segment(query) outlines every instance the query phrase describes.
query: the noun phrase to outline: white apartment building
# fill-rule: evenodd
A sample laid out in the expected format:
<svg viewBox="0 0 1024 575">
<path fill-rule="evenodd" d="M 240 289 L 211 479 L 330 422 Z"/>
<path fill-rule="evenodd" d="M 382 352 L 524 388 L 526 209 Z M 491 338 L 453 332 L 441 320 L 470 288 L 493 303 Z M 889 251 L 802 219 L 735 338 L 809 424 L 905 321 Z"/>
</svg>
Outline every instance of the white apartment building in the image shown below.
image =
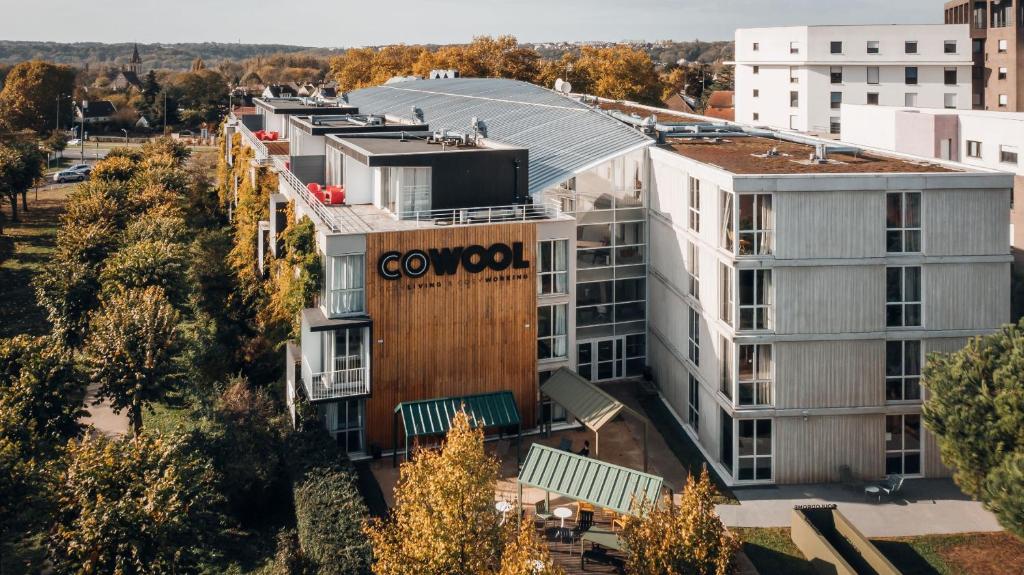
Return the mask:
<svg viewBox="0 0 1024 575">
<path fill-rule="evenodd" d="M 721 475 L 731 484 L 837 482 L 843 466 L 865 481 L 892 474 L 914 477 L 947 477 L 934 438 L 922 427 L 920 375 L 927 352 L 959 350 L 970 336 L 988 334 L 1010 319 L 1010 260 L 1005 222 L 1012 182 L 1009 175 L 955 165 L 909 161 L 835 145 L 822 162 L 808 160 L 817 147 L 779 139 L 768 132 L 732 131 L 678 137 L 650 150 L 651 168 L 649 295 L 649 362 L 663 397 Z"/>
<path fill-rule="evenodd" d="M 1021 206 L 1024 201 L 1024 161 L 1018 155 L 1024 151 L 1024 113 L 964 110 L 922 109 L 852 105 L 843 105 L 843 115 L 847 120 L 842 129 L 842 140 L 855 145 L 929 158 L 951 159 L 968 165 L 1014 173 L 1016 177 L 1013 206 Z M 1018 208 L 1010 213 L 1011 239 L 1018 262 L 1024 257 L 1024 216 Z"/>
<path fill-rule="evenodd" d="M 817 134 L 838 134 L 843 123 L 841 108 L 843 103 L 857 104 L 966 109 L 971 107 L 972 63 L 971 42 L 968 25 L 873 25 L 869 26 L 813 26 L 737 29 L 735 39 L 735 97 L 737 122 Z"/>
</svg>

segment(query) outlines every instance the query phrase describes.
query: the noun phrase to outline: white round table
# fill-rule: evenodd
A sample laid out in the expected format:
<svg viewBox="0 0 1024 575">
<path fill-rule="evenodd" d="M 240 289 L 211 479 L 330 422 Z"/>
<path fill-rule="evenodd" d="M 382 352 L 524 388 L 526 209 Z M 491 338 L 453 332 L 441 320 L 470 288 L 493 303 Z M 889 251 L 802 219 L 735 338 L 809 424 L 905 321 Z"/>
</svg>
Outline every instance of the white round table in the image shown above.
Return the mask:
<svg viewBox="0 0 1024 575">
<path fill-rule="evenodd" d="M 500 501 L 495 503 L 495 507 L 497 511 L 501 513 L 503 517 L 512 509 L 512 505 L 507 501 Z"/>
<path fill-rule="evenodd" d="M 566 528 L 564 524 L 566 519 L 571 517 L 573 513 L 571 509 L 564 507 L 557 507 L 552 511 L 553 515 L 560 519 L 560 529 Z"/>
</svg>

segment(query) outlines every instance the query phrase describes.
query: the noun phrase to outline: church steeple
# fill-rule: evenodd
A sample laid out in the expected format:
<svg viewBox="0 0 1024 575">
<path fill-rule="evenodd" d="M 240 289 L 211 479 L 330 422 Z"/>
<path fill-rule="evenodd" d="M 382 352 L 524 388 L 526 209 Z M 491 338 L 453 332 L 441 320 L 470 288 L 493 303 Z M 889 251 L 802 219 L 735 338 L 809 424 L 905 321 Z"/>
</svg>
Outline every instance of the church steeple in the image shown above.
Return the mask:
<svg viewBox="0 0 1024 575">
<path fill-rule="evenodd" d="M 129 71 L 134 73 L 137 75 L 141 73 L 141 67 L 142 61 L 138 50 L 137 43 L 135 43 L 129 67 Z"/>
</svg>

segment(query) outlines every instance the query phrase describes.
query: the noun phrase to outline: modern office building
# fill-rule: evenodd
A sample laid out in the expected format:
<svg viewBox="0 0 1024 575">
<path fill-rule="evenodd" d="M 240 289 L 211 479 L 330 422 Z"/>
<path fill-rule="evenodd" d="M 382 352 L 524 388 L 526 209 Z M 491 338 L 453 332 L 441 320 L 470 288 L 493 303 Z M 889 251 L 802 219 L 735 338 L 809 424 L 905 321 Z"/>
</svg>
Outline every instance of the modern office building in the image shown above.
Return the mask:
<svg viewBox="0 0 1024 575">
<path fill-rule="evenodd" d="M 1024 3 L 1012 0 L 952 0 L 944 4 L 944 20 L 946 24 L 969 25 L 973 60 L 972 89 L 972 109 L 1024 112 Z"/>
<path fill-rule="evenodd" d="M 842 103 L 960 109 L 971 108 L 971 39 L 966 25 L 875 25 L 871 26 L 814 26 L 738 29 L 735 36 L 735 101 L 737 122 L 822 135 L 839 133 L 843 122 L 841 107 Z"/>
<path fill-rule="evenodd" d="M 648 358 L 661 392 L 715 467 L 734 484 L 838 481 L 840 467 L 848 466 L 856 476 L 871 478 L 889 474 L 931 477 L 947 475 L 933 437 L 922 427 L 920 378 L 926 353 L 958 350 L 970 336 L 986 334 L 1009 320 L 1010 259 L 1005 218 L 1009 209 L 1011 176 L 985 170 L 871 154 L 846 145 L 808 144 L 781 139 L 775 134 L 731 127 L 717 134 L 685 134 L 651 149 L 649 301 L 650 332 Z"/>
<path fill-rule="evenodd" d="M 633 105 L 594 106 L 537 86 L 501 79 L 437 79 L 393 83 L 348 93 L 351 117 L 291 118 L 288 155 L 255 146 L 257 166 L 278 172 L 279 191 L 268 199 L 275 214 L 288 202 L 314 221 L 325 267 L 323 293 L 315 306 L 302 312 L 302 337 L 289 347 L 289 395 L 303 394 L 317 406 L 328 428 L 353 455 L 400 446 L 395 410 L 402 402 L 511 391 L 526 428 L 568 416 L 541 396 L 541 386 L 556 369 L 569 367 L 591 382 L 652 379 L 667 405 L 720 473 L 732 484 L 816 482 L 837 479 L 840 465 L 872 480 L 885 474 L 945 476 L 933 439 L 921 428 L 919 378 L 925 352 L 957 350 L 970 336 L 989 333 L 1009 319 L 1009 251 L 1005 223 L 1012 178 L 989 170 L 945 162 L 915 161 L 798 136 Z M 322 199 L 307 187 L 312 183 L 344 189 L 344 203 Z M 245 113 L 228 124 L 252 143 Z M 265 223 L 273 235 L 280 219 Z"/>
<path fill-rule="evenodd" d="M 844 105 L 843 113 L 850 121 L 843 127 L 842 140 L 853 145 L 928 158 L 946 159 L 973 166 L 1014 173 L 1015 177 L 1014 195 L 1009 219 L 1012 245 L 1017 263 L 1024 263 L 1024 217 L 1019 206 L 1024 206 L 1024 162 L 1018 156 L 1024 149 L 1024 113 L 930 109 Z"/>
</svg>

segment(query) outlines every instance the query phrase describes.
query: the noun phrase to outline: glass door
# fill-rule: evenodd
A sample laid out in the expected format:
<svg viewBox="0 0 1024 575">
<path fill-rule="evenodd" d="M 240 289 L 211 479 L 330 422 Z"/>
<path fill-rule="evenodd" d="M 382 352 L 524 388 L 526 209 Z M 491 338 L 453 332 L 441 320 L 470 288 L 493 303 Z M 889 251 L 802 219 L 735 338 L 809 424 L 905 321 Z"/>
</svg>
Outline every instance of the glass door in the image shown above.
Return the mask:
<svg viewBox="0 0 1024 575">
<path fill-rule="evenodd" d="M 626 360 L 625 346 L 626 348 L 625 336 L 578 343 L 577 364 L 577 373 L 582 377 L 594 382 L 622 379 L 626 374 L 625 366 Z"/>
</svg>

